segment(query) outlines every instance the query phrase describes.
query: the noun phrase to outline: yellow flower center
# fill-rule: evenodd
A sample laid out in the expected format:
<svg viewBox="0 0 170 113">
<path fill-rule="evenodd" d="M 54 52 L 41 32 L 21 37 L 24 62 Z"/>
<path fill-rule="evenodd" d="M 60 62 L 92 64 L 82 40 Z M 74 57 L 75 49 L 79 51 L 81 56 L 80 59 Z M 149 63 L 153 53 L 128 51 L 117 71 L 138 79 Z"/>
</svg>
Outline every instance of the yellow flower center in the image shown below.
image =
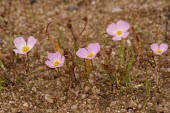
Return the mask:
<svg viewBox="0 0 170 113">
<path fill-rule="evenodd" d="M 161 49 L 157 49 L 156 52 L 158 53 L 162 53 L 162 50 Z"/>
<path fill-rule="evenodd" d="M 60 64 L 60 60 L 59 62 L 58 60 L 53 63 L 54 66 L 58 66 Z"/>
<path fill-rule="evenodd" d="M 118 36 L 122 35 L 123 31 L 122 33 L 122 30 L 117 30 L 116 33 Z"/>
<path fill-rule="evenodd" d="M 87 54 L 87 57 L 91 57 L 95 54 L 92 52 L 91 52 Z"/>
<path fill-rule="evenodd" d="M 28 52 L 30 49 L 30 47 L 26 46 L 25 45 L 22 49 L 23 52 Z"/>
</svg>

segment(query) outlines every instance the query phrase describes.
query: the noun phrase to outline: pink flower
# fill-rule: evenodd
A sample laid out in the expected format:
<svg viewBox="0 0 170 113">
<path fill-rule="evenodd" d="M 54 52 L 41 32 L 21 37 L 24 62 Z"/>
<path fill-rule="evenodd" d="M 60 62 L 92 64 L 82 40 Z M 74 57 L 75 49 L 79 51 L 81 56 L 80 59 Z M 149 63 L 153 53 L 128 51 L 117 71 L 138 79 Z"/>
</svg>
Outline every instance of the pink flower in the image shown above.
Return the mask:
<svg viewBox="0 0 170 113">
<path fill-rule="evenodd" d="M 60 52 L 55 52 L 57 53 L 48 53 L 48 59 L 50 60 L 45 61 L 45 63 L 48 67 L 53 68 L 60 67 L 64 64 L 65 58 L 64 56 L 61 56 Z"/>
<path fill-rule="evenodd" d="M 19 37 L 15 39 L 14 40 L 13 42 L 15 46 L 17 49 L 12 50 L 17 54 L 17 53 L 21 54 L 25 54 L 33 48 L 37 40 L 32 36 L 31 35 L 28 39 L 27 44 L 23 37 Z"/>
<path fill-rule="evenodd" d="M 161 45 L 160 43 L 160 47 L 157 43 L 153 43 L 155 44 L 150 45 L 151 48 L 155 54 L 160 55 L 166 51 L 167 51 L 168 47 L 168 45 L 163 43 Z"/>
<path fill-rule="evenodd" d="M 122 39 L 120 38 L 126 38 L 129 34 L 129 32 L 127 31 L 130 27 L 131 26 L 127 23 L 121 20 L 119 20 L 116 24 L 114 23 L 110 24 L 107 28 L 106 30 L 109 35 L 113 36 L 112 39 L 113 40 L 118 41 Z"/>
<path fill-rule="evenodd" d="M 92 59 L 93 59 L 100 50 L 100 46 L 99 43 L 92 43 L 88 45 L 87 49 L 84 48 L 80 48 L 76 53 L 77 56 L 81 58 Z"/>
</svg>

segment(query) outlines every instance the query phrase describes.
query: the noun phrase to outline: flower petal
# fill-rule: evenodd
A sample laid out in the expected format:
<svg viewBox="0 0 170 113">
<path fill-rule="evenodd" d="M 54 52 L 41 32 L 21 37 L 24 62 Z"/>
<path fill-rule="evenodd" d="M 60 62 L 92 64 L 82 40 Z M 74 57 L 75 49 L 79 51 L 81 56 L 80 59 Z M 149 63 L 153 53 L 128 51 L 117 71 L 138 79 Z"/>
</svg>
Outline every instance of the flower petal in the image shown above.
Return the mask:
<svg viewBox="0 0 170 113">
<path fill-rule="evenodd" d="M 17 54 L 18 53 L 19 53 L 21 52 L 17 49 L 12 50 Z"/>
<path fill-rule="evenodd" d="M 53 66 L 52 62 L 48 60 L 46 61 L 45 62 L 45 63 L 48 67 L 53 68 L 55 68 L 55 66 Z"/>
<path fill-rule="evenodd" d="M 150 46 L 151 48 L 155 53 L 158 48 L 158 44 L 156 43 L 155 43 L 151 45 Z"/>
<path fill-rule="evenodd" d="M 168 45 L 164 43 L 163 42 L 160 46 L 160 49 L 164 51 L 163 52 L 167 51 L 168 47 Z"/>
<path fill-rule="evenodd" d="M 55 62 L 57 60 L 61 61 L 59 60 L 61 60 L 61 56 L 60 52 L 55 52 L 57 53 L 48 53 L 48 58 L 51 62 Z"/>
<path fill-rule="evenodd" d="M 62 55 L 61 57 L 61 53 L 57 51 L 57 52 L 53 54 L 55 56 L 56 60 L 57 60 L 61 61 Z"/>
<path fill-rule="evenodd" d="M 112 40 L 116 41 L 120 41 L 121 39 L 121 37 L 117 37 L 116 36 L 112 37 Z"/>
<path fill-rule="evenodd" d="M 26 54 L 26 52 L 23 52 L 17 49 L 12 50 L 17 54 Z"/>
<path fill-rule="evenodd" d="M 27 46 L 31 47 L 30 48 L 30 50 L 33 48 L 37 40 L 32 36 L 31 35 L 28 39 Z"/>
<path fill-rule="evenodd" d="M 130 27 L 131 26 L 127 23 L 121 20 L 120 20 L 115 24 L 117 25 L 117 29 L 123 30 L 125 33 Z"/>
<path fill-rule="evenodd" d="M 92 53 L 96 54 L 100 51 L 100 47 L 99 43 L 93 43 L 89 44 L 87 48 L 88 52 L 94 52 Z"/>
<path fill-rule="evenodd" d="M 26 43 L 23 37 L 17 37 L 19 38 L 15 38 L 13 41 L 13 42 L 15 46 L 18 50 L 22 50 L 22 47 L 27 45 L 26 44 Z"/>
<path fill-rule="evenodd" d="M 65 59 L 64 55 L 63 57 L 62 55 L 61 62 L 57 67 L 59 67 L 63 66 Z"/>
<path fill-rule="evenodd" d="M 122 36 L 120 37 L 125 38 L 129 35 L 129 32 L 124 32 Z"/>
<path fill-rule="evenodd" d="M 108 34 L 113 36 L 115 32 L 117 29 L 117 28 L 115 23 L 110 24 L 107 28 L 106 31 Z"/>
<path fill-rule="evenodd" d="M 84 48 L 80 48 L 76 53 L 77 56 L 81 58 L 86 58 L 87 54 L 87 50 Z"/>
</svg>

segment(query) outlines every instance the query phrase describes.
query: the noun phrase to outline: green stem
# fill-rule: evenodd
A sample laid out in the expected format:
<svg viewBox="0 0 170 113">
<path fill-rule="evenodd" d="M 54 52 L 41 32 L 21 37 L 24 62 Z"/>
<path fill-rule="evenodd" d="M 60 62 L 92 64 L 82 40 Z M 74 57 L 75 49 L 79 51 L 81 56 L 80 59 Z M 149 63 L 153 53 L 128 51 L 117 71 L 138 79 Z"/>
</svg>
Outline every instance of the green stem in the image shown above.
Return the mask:
<svg viewBox="0 0 170 113">
<path fill-rule="evenodd" d="M 26 65 L 27 63 L 26 68 L 26 73 L 28 73 L 29 69 L 29 55 L 27 51 L 26 56 L 27 54 L 26 58 L 27 56 L 26 61 L 27 62 Z"/>
<path fill-rule="evenodd" d="M 120 68 L 124 67 L 123 66 L 124 60 L 124 43 L 123 38 L 120 42 Z"/>
</svg>

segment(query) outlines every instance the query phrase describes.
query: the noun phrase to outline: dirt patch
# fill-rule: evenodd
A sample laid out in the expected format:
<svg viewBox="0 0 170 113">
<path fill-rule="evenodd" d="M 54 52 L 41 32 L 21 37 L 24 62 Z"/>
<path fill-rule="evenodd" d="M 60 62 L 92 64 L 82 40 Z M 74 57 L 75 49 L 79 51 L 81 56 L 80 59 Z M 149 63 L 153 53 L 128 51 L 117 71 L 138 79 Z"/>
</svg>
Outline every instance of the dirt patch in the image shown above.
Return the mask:
<svg viewBox="0 0 170 113">
<path fill-rule="evenodd" d="M 167 23 L 170 23 L 170 2 L 167 0 L 156 1 L 156 0 L 76 0 L 69 1 L 65 0 L 34 0 L 20 1 L 0 0 L 0 38 L 0 52 L 2 53 L 6 60 L 2 60 L 8 73 L 5 72 L 3 68 L 0 68 L 0 74 L 3 78 L 3 75 L 8 76 L 12 82 L 15 74 L 16 82 L 12 85 L 8 80 L 2 87 L 0 94 L 0 113 L 68 113 L 121 113 L 169 113 L 170 107 L 170 87 L 169 83 L 170 79 L 170 60 L 169 58 L 170 50 L 161 56 L 159 86 L 157 87 L 155 79 L 156 75 L 157 59 L 150 49 L 150 44 L 161 41 L 170 44 L 170 37 L 168 34 L 170 29 Z M 53 49 L 45 31 L 48 23 L 52 22 L 48 28 L 50 36 L 57 42 L 59 38 L 62 47 L 73 55 L 75 61 L 76 57 L 73 45 L 73 37 L 67 26 L 69 20 L 71 20 L 74 29 L 77 34 L 81 32 L 85 24 L 84 17 L 87 17 L 88 21 L 87 25 L 84 31 L 77 41 L 79 47 L 86 47 L 89 43 L 96 42 L 100 43 L 101 47 L 101 50 L 97 57 L 93 60 L 93 70 L 88 78 L 84 78 L 84 65 L 82 63 L 74 69 L 77 80 L 76 82 L 73 78 L 73 74 L 67 73 L 64 68 L 60 68 L 60 74 L 56 72 L 56 71 L 45 66 L 45 60 L 47 60 L 47 52 L 53 52 Z M 120 43 L 114 41 L 107 35 L 101 35 L 106 32 L 106 29 L 108 25 L 119 20 L 123 20 L 130 23 L 131 27 L 133 26 L 142 44 L 142 48 L 144 56 L 142 60 L 137 54 L 136 43 L 132 29 L 128 38 L 131 41 L 133 49 L 135 52 L 135 61 L 129 75 L 131 79 L 127 89 L 124 84 L 118 86 L 109 80 L 108 75 L 104 70 L 109 71 L 109 69 L 106 64 L 108 58 L 107 53 L 108 49 L 112 48 L 111 61 L 110 59 L 111 69 L 117 71 L 118 64 Z M 11 39 L 21 36 L 26 38 L 32 35 L 38 40 L 34 48 L 30 53 L 30 64 L 29 73 L 25 74 L 25 63 L 26 57 L 23 55 L 18 55 L 16 60 L 11 50 L 12 46 L 10 43 Z M 69 81 L 69 76 L 71 76 L 71 85 L 68 89 Z M 146 84 L 146 77 L 148 77 L 148 84 Z M 125 43 L 125 47 L 127 47 L 127 43 Z"/>
</svg>

